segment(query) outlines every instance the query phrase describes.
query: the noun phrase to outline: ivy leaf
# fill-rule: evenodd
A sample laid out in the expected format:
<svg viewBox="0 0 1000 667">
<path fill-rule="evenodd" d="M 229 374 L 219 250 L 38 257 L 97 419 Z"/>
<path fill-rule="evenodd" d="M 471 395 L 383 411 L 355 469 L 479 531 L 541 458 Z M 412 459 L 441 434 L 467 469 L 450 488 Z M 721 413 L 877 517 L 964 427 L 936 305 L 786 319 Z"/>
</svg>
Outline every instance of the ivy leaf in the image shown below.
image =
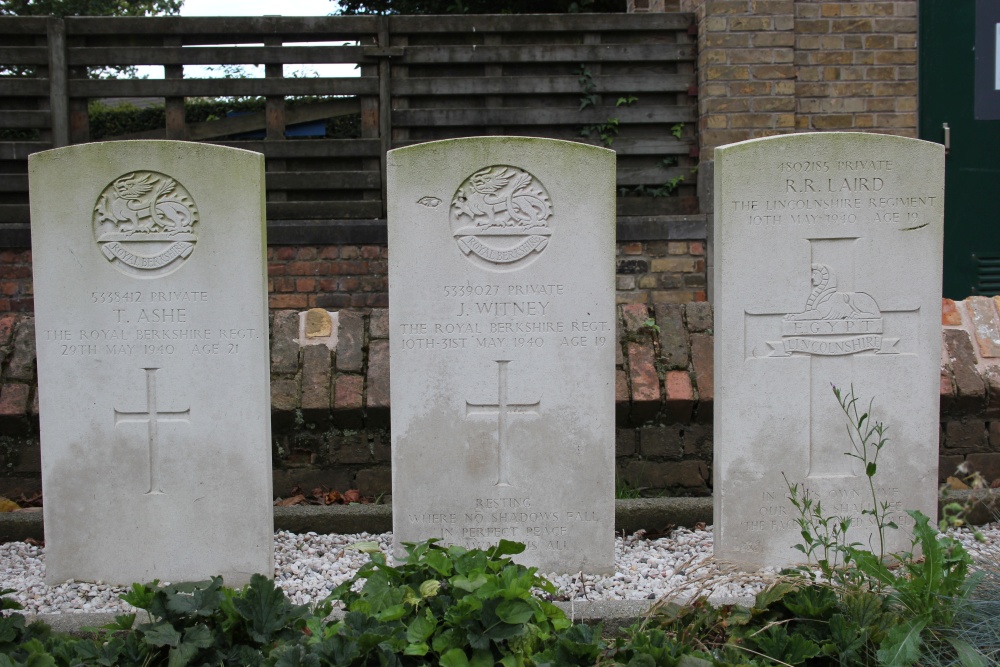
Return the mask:
<svg viewBox="0 0 1000 667">
<path fill-rule="evenodd" d="M 249 622 L 248 632 L 253 639 L 262 644 L 271 642 L 275 634 L 293 621 L 307 614 L 309 609 L 304 606 L 293 607 L 286 599 L 283 591 L 275 586 L 273 581 L 259 574 L 254 574 L 251 578 L 251 582 L 240 597 L 233 600 L 233 606 L 241 616 Z"/>
</svg>

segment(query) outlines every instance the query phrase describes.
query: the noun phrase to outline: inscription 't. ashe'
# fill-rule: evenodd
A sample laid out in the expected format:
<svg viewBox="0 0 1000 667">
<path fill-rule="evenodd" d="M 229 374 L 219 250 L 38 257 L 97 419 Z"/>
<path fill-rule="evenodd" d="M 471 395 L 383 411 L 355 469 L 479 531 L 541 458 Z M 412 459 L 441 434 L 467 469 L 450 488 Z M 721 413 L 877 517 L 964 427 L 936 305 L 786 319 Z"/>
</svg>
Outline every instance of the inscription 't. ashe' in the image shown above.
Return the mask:
<svg viewBox="0 0 1000 667">
<path fill-rule="evenodd" d="M 552 209 L 546 189 L 533 175 L 519 168 L 508 165 L 495 165 L 477 171 L 464 181 L 454 196 L 451 207 L 451 221 L 454 237 L 460 249 L 470 260 L 485 268 L 502 271 L 521 269 L 534 261 L 546 247 L 552 232 L 549 226 Z"/>
<path fill-rule="evenodd" d="M 173 178 L 155 171 L 136 171 L 122 175 L 106 187 L 97 199 L 93 215 L 93 228 L 95 239 L 102 252 L 117 270 L 135 277 L 159 277 L 176 271 L 193 252 L 197 237 L 194 227 L 199 221 L 197 208 L 187 189 Z"/>
</svg>

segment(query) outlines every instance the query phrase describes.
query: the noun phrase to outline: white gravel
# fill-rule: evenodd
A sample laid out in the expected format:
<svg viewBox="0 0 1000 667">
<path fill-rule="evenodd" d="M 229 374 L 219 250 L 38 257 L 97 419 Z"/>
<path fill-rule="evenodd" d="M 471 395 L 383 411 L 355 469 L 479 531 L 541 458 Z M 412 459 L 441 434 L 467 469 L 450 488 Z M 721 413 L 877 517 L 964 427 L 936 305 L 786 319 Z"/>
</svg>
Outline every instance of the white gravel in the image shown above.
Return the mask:
<svg viewBox="0 0 1000 667">
<path fill-rule="evenodd" d="M 652 540 L 645 539 L 641 533 L 616 540 L 616 573 L 606 576 L 580 575 L 549 575 L 560 591 L 559 600 L 648 600 L 706 594 L 716 601 L 751 597 L 775 579 L 776 571 L 769 570 L 751 574 L 726 569 L 712 559 L 712 533 L 710 527 L 706 530 L 677 529 L 668 537 Z M 366 554 L 347 547 L 358 542 L 376 542 L 385 553 L 390 549 L 391 533 L 342 535 L 295 534 L 281 531 L 275 534 L 275 579 L 295 604 L 315 603 L 325 598 L 335 586 L 350 578 L 369 558 Z M 0 588 L 14 589 L 13 595 L 29 613 L 126 612 L 135 611 L 118 598 L 126 588 L 98 583 L 79 583 L 71 581 L 54 586 L 44 584 L 44 548 L 21 542 L 0 544 Z M 989 557 L 996 564 L 1000 559 L 1000 523 L 980 528 L 986 539 L 985 543 L 976 542 L 969 530 L 952 531 L 976 557 Z"/>
</svg>

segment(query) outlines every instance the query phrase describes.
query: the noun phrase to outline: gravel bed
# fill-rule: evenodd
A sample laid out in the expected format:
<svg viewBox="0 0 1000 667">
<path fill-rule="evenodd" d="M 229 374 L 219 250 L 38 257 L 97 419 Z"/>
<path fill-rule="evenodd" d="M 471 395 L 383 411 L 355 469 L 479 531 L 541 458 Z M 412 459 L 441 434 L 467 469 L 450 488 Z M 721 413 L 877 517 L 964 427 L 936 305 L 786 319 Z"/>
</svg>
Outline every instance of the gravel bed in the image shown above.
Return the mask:
<svg viewBox="0 0 1000 667">
<path fill-rule="evenodd" d="M 750 598 L 776 579 L 777 573 L 772 569 L 750 574 L 724 567 L 712 559 L 712 533 L 710 527 L 705 530 L 676 529 L 669 537 L 648 540 L 640 533 L 616 540 L 616 572 L 612 575 L 549 575 L 560 591 L 559 600 L 651 600 L 707 595 L 718 601 Z M 296 534 L 280 531 L 275 534 L 275 580 L 295 604 L 315 603 L 325 598 L 334 587 L 347 580 L 368 560 L 368 555 L 349 547 L 356 542 L 376 542 L 385 553 L 391 548 L 391 533 L 343 535 Z M 0 588 L 14 589 L 13 595 L 29 613 L 109 612 L 126 613 L 135 610 L 117 598 L 127 589 L 100 583 L 80 583 L 71 581 L 53 586 L 44 585 L 44 548 L 21 542 L 0 544 Z M 989 559 L 996 565 L 1000 564 L 1000 523 L 980 528 L 987 540 L 978 543 L 968 529 L 952 531 L 975 557 Z"/>
</svg>

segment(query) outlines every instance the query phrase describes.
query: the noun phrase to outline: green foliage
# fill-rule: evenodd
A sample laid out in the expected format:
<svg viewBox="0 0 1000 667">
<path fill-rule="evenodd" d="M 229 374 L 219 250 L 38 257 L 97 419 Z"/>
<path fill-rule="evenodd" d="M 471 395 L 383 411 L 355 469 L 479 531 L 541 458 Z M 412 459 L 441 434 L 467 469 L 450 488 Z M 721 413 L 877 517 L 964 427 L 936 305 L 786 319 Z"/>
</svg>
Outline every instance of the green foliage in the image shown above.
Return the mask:
<svg viewBox="0 0 1000 667">
<path fill-rule="evenodd" d="M 339 13 L 347 15 L 364 14 L 519 14 L 544 13 L 615 12 L 625 12 L 625 0 L 432 0 L 338 0 Z"/>
<path fill-rule="evenodd" d="M 98 102 L 92 102 L 89 109 L 90 139 L 96 141 L 111 137 L 165 128 L 165 109 L 162 105 L 141 108 L 130 105 L 107 106 Z M 222 99 L 188 99 L 185 105 L 185 119 L 187 123 L 198 123 L 224 118 L 230 113 L 256 113 L 264 111 L 265 102 L 264 98 L 241 98 L 236 100 Z M 327 138 L 360 138 L 360 113 L 352 115 L 327 119 Z M 316 98 L 291 98 L 286 102 L 289 108 L 310 103 Z"/>
<path fill-rule="evenodd" d="M 0 15 L 27 16 L 136 16 L 175 15 L 179 13 L 184 0 L 0 0 Z"/>
</svg>

